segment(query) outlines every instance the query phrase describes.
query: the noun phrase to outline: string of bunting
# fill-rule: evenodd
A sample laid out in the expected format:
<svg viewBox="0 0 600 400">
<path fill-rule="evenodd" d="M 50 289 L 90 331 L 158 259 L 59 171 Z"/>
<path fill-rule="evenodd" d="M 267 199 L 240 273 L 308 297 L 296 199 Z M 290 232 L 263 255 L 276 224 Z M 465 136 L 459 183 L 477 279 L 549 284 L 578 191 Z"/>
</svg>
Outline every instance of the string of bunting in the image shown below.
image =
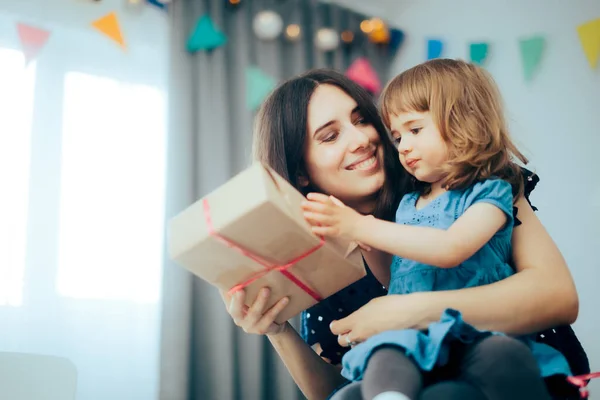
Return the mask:
<svg viewBox="0 0 600 400">
<path fill-rule="evenodd" d="M 362 38 L 367 38 L 370 43 L 386 49 L 392 54 L 396 53 L 404 43 L 405 33 L 401 30 L 389 27 L 384 21 L 378 18 L 364 19 L 356 30 L 349 29 L 339 32 L 329 27 L 319 28 L 314 36 L 314 44 L 319 51 L 330 52 L 341 46 L 364 46 Z M 260 40 L 268 41 L 277 40 L 282 34 L 290 44 L 298 43 L 303 34 L 300 24 L 291 23 L 286 26 L 281 16 L 275 10 L 262 10 L 255 14 L 252 23 L 252 28 L 255 34 Z M 227 35 L 214 23 L 209 14 L 204 14 L 198 20 L 189 35 L 186 48 L 192 54 L 199 52 L 211 52 L 226 45 L 228 41 Z M 524 80 L 531 81 L 540 67 L 547 44 L 546 38 L 540 34 L 518 38 L 518 43 Z M 38 58 L 51 38 L 51 32 L 45 28 L 18 21 L 16 28 L 23 53 L 27 64 Z M 277 84 L 277 80 L 255 66 L 246 69 L 246 101 L 248 109 L 253 111 L 257 109 L 268 94 Z M 600 17 L 583 23 L 576 27 L 581 47 L 590 67 L 596 70 L 600 56 Z M 351 64 L 345 74 L 375 95 L 381 90 L 381 83 L 374 69 L 367 58 L 359 57 Z M 124 50 L 128 49 L 117 11 L 113 11 L 91 22 L 91 27 Z M 468 44 L 469 61 L 485 67 L 493 53 L 491 44 L 487 42 L 473 42 Z M 426 38 L 425 52 L 427 60 L 444 57 L 445 44 L 442 38 Z M 131 6 L 140 7 L 147 5 L 167 13 L 169 0 L 126 0 Z M 243 0 L 225 0 L 228 8 L 235 11 Z"/>
<path fill-rule="evenodd" d="M 356 42 L 360 34 L 367 37 L 371 43 L 386 47 L 391 54 L 395 54 L 404 42 L 405 35 L 402 30 L 391 28 L 382 20 L 378 18 L 364 19 L 360 24 L 360 32 L 346 30 L 340 33 L 328 27 L 318 29 L 314 36 L 314 46 L 321 51 L 328 52 L 337 49 L 340 45 L 349 46 Z M 302 35 L 302 27 L 292 22 L 286 26 L 278 13 L 272 10 L 262 10 L 254 16 L 252 27 L 255 34 L 260 40 L 268 41 L 277 40 L 282 34 L 289 43 L 298 43 Z M 210 52 L 227 44 L 227 37 L 211 19 L 209 14 L 200 17 L 188 41 L 188 49 L 191 53 L 202 52 Z M 522 66 L 524 81 L 531 81 L 539 69 L 547 43 L 543 34 L 519 38 L 518 43 Z M 251 67 L 246 74 L 247 102 L 249 110 L 256 110 L 277 82 L 257 67 Z M 600 18 L 578 25 L 577 30 L 583 51 L 592 69 L 596 68 L 600 54 Z M 381 90 L 381 83 L 374 69 L 366 57 L 358 57 L 349 67 L 345 74 L 375 95 Z M 493 48 L 489 42 L 473 42 L 468 44 L 468 57 L 474 64 L 485 66 L 489 61 Z M 444 41 L 440 38 L 429 38 L 426 42 L 426 60 L 444 57 Z M 241 0 L 226 0 L 233 9 L 239 7 Z"/>
</svg>

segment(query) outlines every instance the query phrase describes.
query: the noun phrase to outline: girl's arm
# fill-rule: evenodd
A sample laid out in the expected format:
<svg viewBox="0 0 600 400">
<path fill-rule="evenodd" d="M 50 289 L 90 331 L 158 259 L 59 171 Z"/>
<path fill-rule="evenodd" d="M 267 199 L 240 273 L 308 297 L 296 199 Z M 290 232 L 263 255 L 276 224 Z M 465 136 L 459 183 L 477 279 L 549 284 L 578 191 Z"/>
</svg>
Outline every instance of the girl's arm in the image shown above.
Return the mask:
<svg viewBox="0 0 600 400">
<path fill-rule="evenodd" d="M 259 334 L 266 334 L 299 388 L 309 400 L 317 400 L 326 399 L 330 393 L 344 381 L 339 368 L 330 364 L 320 357 L 298 334 L 289 323 L 278 325 L 273 322 L 277 316 L 285 307 L 286 303 L 283 298 L 270 309 L 266 310 L 265 307 L 269 298 L 269 290 L 264 288 L 251 307 L 244 306 L 245 295 L 244 291 L 237 292 L 231 299 L 224 295 L 228 311 L 236 324 L 248 333 Z"/>
<path fill-rule="evenodd" d="M 425 297 L 424 301 L 433 303 L 429 309 L 428 319 L 438 320 L 443 308 L 450 307 L 460 309 L 466 321 L 480 328 L 514 334 L 530 334 L 561 325 L 572 324 L 577 318 L 579 306 L 577 292 L 571 275 L 565 260 L 554 242 L 539 220 L 526 200 L 522 197 L 516 205 L 519 211 L 518 215 L 522 224 L 514 229 L 512 242 L 514 263 L 517 271 L 515 275 L 494 284 L 452 292 L 439 292 L 437 296 Z"/>
<path fill-rule="evenodd" d="M 306 219 L 313 225 L 312 229 L 315 234 L 326 236 L 344 236 L 373 248 L 422 263 L 443 268 L 452 268 L 462 263 L 484 246 L 507 222 L 512 223 L 512 193 L 510 185 L 506 181 L 496 180 L 477 185 L 475 190 L 467 198 L 468 204 L 464 213 L 447 230 L 435 228 L 411 226 L 376 219 L 370 216 L 364 216 L 344 205 L 336 199 L 322 194 L 310 193 L 307 201 L 303 205 Z M 511 215 L 510 221 L 508 221 L 507 212 Z M 490 193 L 490 188 L 497 189 Z"/>
<path fill-rule="evenodd" d="M 506 214 L 494 205 L 486 203 L 478 203 L 468 208 L 463 215 L 456 220 L 448 230 L 433 228 L 404 225 L 362 216 L 357 217 L 357 222 L 350 236 L 355 240 L 385 252 L 426 264 L 444 268 L 452 268 L 462 263 L 484 246 L 507 222 Z"/>
<path fill-rule="evenodd" d="M 332 323 L 332 332 L 339 335 L 348 332 L 350 341 L 361 341 L 377 333 L 387 330 L 413 328 L 426 328 L 428 324 L 438 320 L 446 307 L 460 310 L 465 320 L 480 329 L 503 332 L 514 335 L 531 334 L 561 325 L 572 324 L 577 318 L 579 305 L 577 292 L 564 258 L 526 200 L 522 197 L 516 204 L 522 224 L 514 228 L 512 238 L 514 263 L 517 271 L 515 275 L 495 283 L 483 286 L 452 291 L 428 292 L 405 295 L 393 295 L 375 299 L 348 317 Z"/>
</svg>

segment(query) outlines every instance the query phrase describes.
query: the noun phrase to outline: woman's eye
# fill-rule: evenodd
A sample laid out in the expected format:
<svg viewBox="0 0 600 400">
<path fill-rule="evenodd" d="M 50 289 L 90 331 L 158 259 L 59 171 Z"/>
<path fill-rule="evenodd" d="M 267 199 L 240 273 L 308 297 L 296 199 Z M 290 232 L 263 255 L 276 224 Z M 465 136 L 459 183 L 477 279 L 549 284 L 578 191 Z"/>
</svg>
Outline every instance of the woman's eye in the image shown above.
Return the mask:
<svg viewBox="0 0 600 400">
<path fill-rule="evenodd" d="M 337 132 L 333 132 L 324 137 L 322 141 L 325 142 L 331 142 L 335 140 L 338 137 L 339 133 Z"/>
<path fill-rule="evenodd" d="M 354 123 L 356 125 L 363 125 L 367 123 L 366 119 L 361 117 L 359 118 L 357 118 Z"/>
</svg>

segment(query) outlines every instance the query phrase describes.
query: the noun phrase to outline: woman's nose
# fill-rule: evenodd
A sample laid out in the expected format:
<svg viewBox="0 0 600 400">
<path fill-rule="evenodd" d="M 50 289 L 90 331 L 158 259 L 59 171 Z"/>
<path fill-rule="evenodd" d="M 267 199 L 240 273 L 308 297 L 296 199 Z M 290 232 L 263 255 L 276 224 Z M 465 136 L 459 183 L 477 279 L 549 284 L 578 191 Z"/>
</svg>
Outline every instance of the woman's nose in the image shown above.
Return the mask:
<svg viewBox="0 0 600 400">
<path fill-rule="evenodd" d="M 368 135 L 364 132 L 353 125 L 348 128 L 348 132 L 351 137 L 351 150 L 353 151 L 360 148 L 366 147 L 370 144 L 370 139 Z"/>
</svg>

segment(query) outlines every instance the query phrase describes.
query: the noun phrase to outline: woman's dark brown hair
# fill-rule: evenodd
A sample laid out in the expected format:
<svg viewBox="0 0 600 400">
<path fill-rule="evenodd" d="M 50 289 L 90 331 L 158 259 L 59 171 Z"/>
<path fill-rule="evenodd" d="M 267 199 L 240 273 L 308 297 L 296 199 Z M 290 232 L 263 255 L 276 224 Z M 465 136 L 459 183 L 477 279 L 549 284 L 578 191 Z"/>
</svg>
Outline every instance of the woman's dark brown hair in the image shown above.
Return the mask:
<svg viewBox="0 0 600 400">
<path fill-rule="evenodd" d="M 312 94 L 319 85 L 326 84 L 338 87 L 355 100 L 365 120 L 373 125 L 380 137 L 383 148 L 384 160 L 385 182 L 378 195 L 373 213 L 376 217 L 388 220 L 394 219 L 396 209 L 403 194 L 408 178 L 399 161 L 397 150 L 390 140 L 388 134 L 370 94 L 357 84 L 339 72 L 327 69 L 319 69 L 310 71 L 286 81 L 273 91 L 263 104 L 255 120 L 253 147 L 253 158 L 268 165 L 305 195 L 317 188 L 301 187 L 298 179 L 305 174 L 304 155 L 305 144 L 308 128 L 308 107 Z"/>
</svg>

